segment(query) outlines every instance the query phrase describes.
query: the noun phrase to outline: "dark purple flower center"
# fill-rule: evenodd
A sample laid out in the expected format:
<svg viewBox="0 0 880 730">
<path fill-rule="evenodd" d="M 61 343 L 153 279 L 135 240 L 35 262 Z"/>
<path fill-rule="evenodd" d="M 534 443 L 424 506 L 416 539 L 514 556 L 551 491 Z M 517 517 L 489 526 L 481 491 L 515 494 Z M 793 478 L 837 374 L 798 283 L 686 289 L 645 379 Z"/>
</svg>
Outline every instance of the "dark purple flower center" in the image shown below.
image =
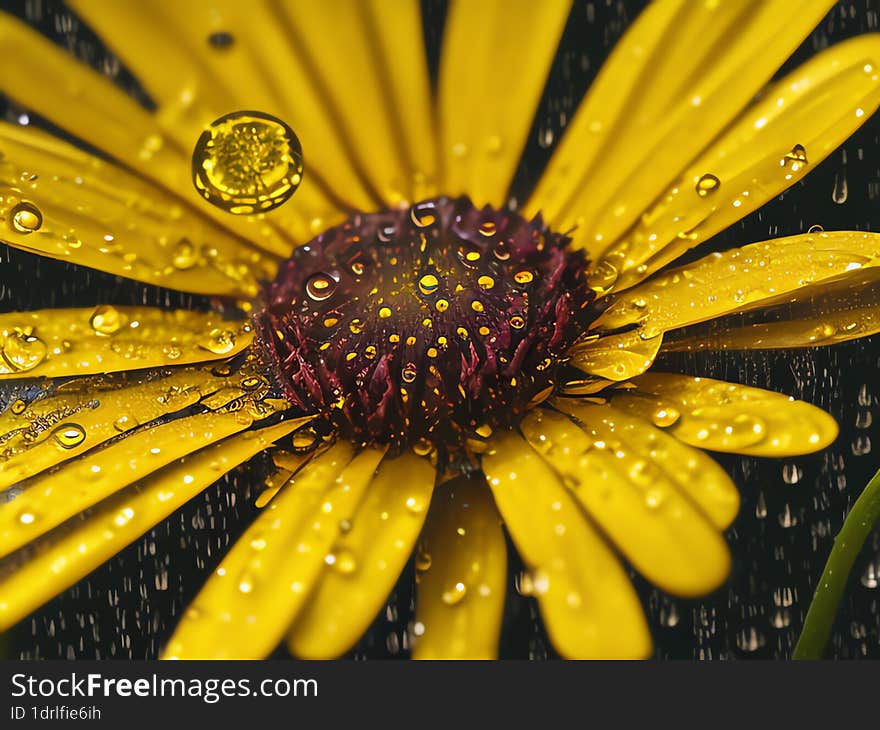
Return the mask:
<svg viewBox="0 0 880 730">
<path fill-rule="evenodd" d="M 567 249 L 568 239 L 545 228 L 539 217 L 530 222 L 513 212 L 475 208 L 467 198 L 438 198 L 419 203 L 410 209 L 356 215 L 295 251 L 265 292 L 266 302 L 257 320 L 262 346 L 289 398 L 303 408 L 317 410 L 348 436 L 361 442 L 406 445 L 427 452 L 435 447 L 446 454 L 479 445 L 495 428 L 514 424 L 524 411 L 545 399 L 553 390 L 557 371 L 567 349 L 593 316 L 589 306 L 595 297 L 586 285 L 584 255 Z"/>
</svg>

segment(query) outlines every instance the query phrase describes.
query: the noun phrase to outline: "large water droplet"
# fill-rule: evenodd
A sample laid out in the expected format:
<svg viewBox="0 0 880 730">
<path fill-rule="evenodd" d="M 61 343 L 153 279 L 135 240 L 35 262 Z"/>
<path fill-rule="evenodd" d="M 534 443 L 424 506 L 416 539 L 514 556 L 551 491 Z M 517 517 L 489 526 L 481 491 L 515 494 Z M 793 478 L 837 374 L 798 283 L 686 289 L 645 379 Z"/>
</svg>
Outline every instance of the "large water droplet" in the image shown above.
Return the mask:
<svg viewBox="0 0 880 730">
<path fill-rule="evenodd" d="M 218 355 L 226 354 L 234 349 L 236 341 L 235 334 L 228 330 L 212 329 L 198 344 L 201 348 Z"/>
<path fill-rule="evenodd" d="M 78 424 L 72 423 L 67 423 L 59 426 L 52 432 L 52 436 L 58 444 L 64 448 L 69 449 L 74 448 L 84 442 L 86 437 L 86 433 L 84 428 Z"/>
<path fill-rule="evenodd" d="M 124 323 L 124 316 L 115 307 L 109 306 L 98 306 L 94 311 L 90 319 L 90 325 L 97 334 L 109 336 L 117 332 L 121 328 Z"/>
<path fill-rule="evenodd" d="M 26 202 L 20 202 L 11 209 L 9 216 L 11 226 L 17 232 L 23 234 L 29 234 L 39 230 L 43 222 L 42 212 L 33 204 Z"/>
<path fill-rule="evenodd" d="M 708 173 L 701 176 L 696 183 L 696 192 L 701 197 L 705 197 L 717 191 L 720 187 L 720 179 L 714 175 Z"/>
<path fill-rule="evenodd" d="M 22 372 L 30 370 L 36 367 L 45 359 L 47 352 L 47 347 L 44 342 L 27 330 L 14 330 L 5 336 L 2 342 L 2 348 L 0 354 L 4 363 L 14 372 Z"/>
<path fill-rule="evenodd" d="M 233 214 L 251 214 L 272 210 L 287 201 L 301 184 L 303 172 L 303 160 L 300 142 L 291 128 L 278 118 L 255 111 L 241 111 L 228 114 L 214 121 L 199 137 L 192 156 L 192 177 L 196 189 L 210 203 Z"/>
</svg>

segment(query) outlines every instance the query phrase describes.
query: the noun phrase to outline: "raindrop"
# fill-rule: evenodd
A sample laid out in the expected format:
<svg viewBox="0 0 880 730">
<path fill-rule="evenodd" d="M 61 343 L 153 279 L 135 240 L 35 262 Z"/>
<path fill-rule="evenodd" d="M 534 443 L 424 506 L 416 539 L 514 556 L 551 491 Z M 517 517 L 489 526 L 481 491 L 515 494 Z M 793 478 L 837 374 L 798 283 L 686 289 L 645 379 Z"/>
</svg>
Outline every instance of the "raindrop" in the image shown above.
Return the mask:
<svg viewBox="0 0 880 730">
<path fill-rule="evenodd" d="M 188 239 L 184 238 L 177 243 L 172 254 L 172 262 L 175 267 L 181 270 L 185 270 L 193 267 L 198 262 L 198 253 L 196 248 Z"/>
<path fill-rule="evenodd" d="M 708 173 L 701 176 L 696 183 L 696 192 L 701 197 L 706 197 L 719 189 L 721 184 L 719 178 L 714 175 Z"/>
<path fill-rule="evenodd" d="M 98 306 L 94 311 L 90 319 L 90 325 L 97 334 L 108 336 L 117 332 L 122 326 L 124 322 L 124 316 L 115 307 L 109 306 Z"/>
<path fill-rule="evenodd" d="M 451 606 L 460 603 L 465 598 L 467 591 L 466 585 L 462 582 L 458 582 L 443 592 L 441 598 L 444 603 Z"/>
<path fill-rule="evenodd" d="M 22 372 L 30 370 L 38 366 L 46 358 L 47 348 L 44 342 L 32 334 L 30 330 L 14 330 L 3 339 L 1 353 L 3 361 L 12 372 Z"/>
<path fill-rule="evenodd" d="M 69 449 L 74 448 L 84 442 L 86 437 L 86 433 L 84 428 L 78 424 L 72 423 L 67 423 L 58 427 L 53 431 L 52 435 L 58 444 L 64 448 Z"/>
<path fill-rule="evenodd" d="M 17 232 L 23 234 L 29 234 L 39 230 L 43 222 L 42 214 L 36 206 L 27 202 L 21 202 L 14 206 L 10 212 L 10 222 L 13 229 Z"/>
<path fill-rule="evenodd" d="M 609 291 L 617 280 L 618 276 L 618 270 L 610 262 L 602 260 L 587 274 L 587 284 L 589 288 L 598 294 L 603 295 Z"/>
<path fill-rule="evenodd" d="M 845 171 L 842 173 L 836 173 L 835 176 L 834 185 L 832 193 L 832 198 L 835 203 L 840 204 L 845 203 L 848 197 L 848 184 Z"/>
<path fill-rule="evenodd" d="M 198 343 L 200 347 L 213 353 L 220 355 L 228 353 L 234 349 L 236 341 L 235 334 L 228 330 L 212 329 L 203 340 Z"/>
<path fill-rule="evenodd" d="M 323 301 L 329 298 L 333 293 L 336 287 L 336 281 L 326 273 L 316 273 L 307 280 L 305 288 L 309 297 L 315 301 Z"/>
<path fill-rule="evenodd" d="M 802 167 L 808 164 L 808 161 L 805 147 L 800 144 L 796 144 L 780 161 L 780 165 L 789 168 L 794 172 L 798 171 Z"/>
<path fill-rule="evenodd" d="M 255 111 L 240 111 L 225 115 L 214 121 L 199 137 L 192 156 L 192 180 L 200 195 L 213 205 L 233 214 L 251 214 L 272 210 L 287 201 L 301 184 L 303 172 L 303 160 L 300 142 L 291 128 L 278 118 Z"/>
</svg>

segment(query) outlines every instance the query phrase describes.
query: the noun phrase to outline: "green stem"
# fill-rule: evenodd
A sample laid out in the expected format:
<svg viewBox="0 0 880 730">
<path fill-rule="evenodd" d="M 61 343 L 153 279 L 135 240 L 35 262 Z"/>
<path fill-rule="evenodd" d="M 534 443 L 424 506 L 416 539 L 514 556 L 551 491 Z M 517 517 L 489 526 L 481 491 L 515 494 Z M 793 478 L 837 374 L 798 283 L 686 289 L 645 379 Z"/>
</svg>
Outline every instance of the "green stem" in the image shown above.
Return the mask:
<svg viewBox="0 0 880 730">
<path fill-rule="evenodd" d="M 808 610 L 802 632 L 793 653 L 793 659 L 821 659 L 830 636 L 836 612 L 854 562 L 875 523 L 880 519 L 880 470 L 868 484 L 853 506 L 834 542 L 811 604 Z"/>
</svg>

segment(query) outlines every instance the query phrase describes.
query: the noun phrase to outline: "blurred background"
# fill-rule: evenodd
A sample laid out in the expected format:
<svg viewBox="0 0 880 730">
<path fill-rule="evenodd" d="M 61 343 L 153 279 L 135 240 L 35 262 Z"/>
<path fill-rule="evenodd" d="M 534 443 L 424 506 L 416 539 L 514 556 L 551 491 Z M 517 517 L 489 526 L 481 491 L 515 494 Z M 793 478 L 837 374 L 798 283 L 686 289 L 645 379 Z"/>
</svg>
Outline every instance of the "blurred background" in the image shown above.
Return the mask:
<svg viewBox="0 0 880 730">
<path fill-rule="evenodd" d="M 830 411 L 841 425 L 840 437 L 830 449 L 812 456 L 785 461 L 717 455 L 742 490 L 742 511 L 728 533 L 734 561 L 732 576 L 722 588 L 703 600 L 674 599 L 634 578 L 646 606 L 659 659 L 764 659 L 789 657 L 831 545 L 849 509 L 880 464 L 880 431 L 874 421 L 880 389 L 880 336 L 833 347 L 801 350 L 666 356 L 657 366 L 786 392 Z M 268 466 L 258 457 L 199 496 L 133 545 L 0 638 L 0 656 L 27 658 L 153 658 L 167 639 L 180 614 L 227 549 L 255 515 L 254 501 Z M 880 113 L 795 187 L 692 253 L 689 258 L 755 241 L 807 232 L 810 227 L 880 231 Z M 633 0 L 575 1 L 510 194 L 511 206 L 526 199 L 583 95 L 611 48 L 646 3 Z M 208 308 L 209 300 L 136 283 L 0 246 L 0 311 L 109 303 Z M 880 532 L 874 530 L 857 561 L 835 624 L 829 655 L 838 658 L 880 658 Z M 17 16 L 112 79 L 145 106 L 152 104 L 135 79 L 86 26 L 58 0 L 0 0 L 1 9 Z M 407 658 L 412 635 L 414 572 L 410 564 L 388 604 L 351 656 L 355 658 Z M 518 594 L 520 566 L 512 560 L 501 652 L 502 658 L 554 659 L 533 599 Z M 783 73 L 829 45 L 858 34 L 880 30 L 880 0 L 841 0 L 779 73 Z M 423 0 L 424 34 L 431 67 L 436 71 L 447 7 L 443 1 Z M 53 127 L 0 96 L 0 116 L 13 123 Z"/>
</svg>

